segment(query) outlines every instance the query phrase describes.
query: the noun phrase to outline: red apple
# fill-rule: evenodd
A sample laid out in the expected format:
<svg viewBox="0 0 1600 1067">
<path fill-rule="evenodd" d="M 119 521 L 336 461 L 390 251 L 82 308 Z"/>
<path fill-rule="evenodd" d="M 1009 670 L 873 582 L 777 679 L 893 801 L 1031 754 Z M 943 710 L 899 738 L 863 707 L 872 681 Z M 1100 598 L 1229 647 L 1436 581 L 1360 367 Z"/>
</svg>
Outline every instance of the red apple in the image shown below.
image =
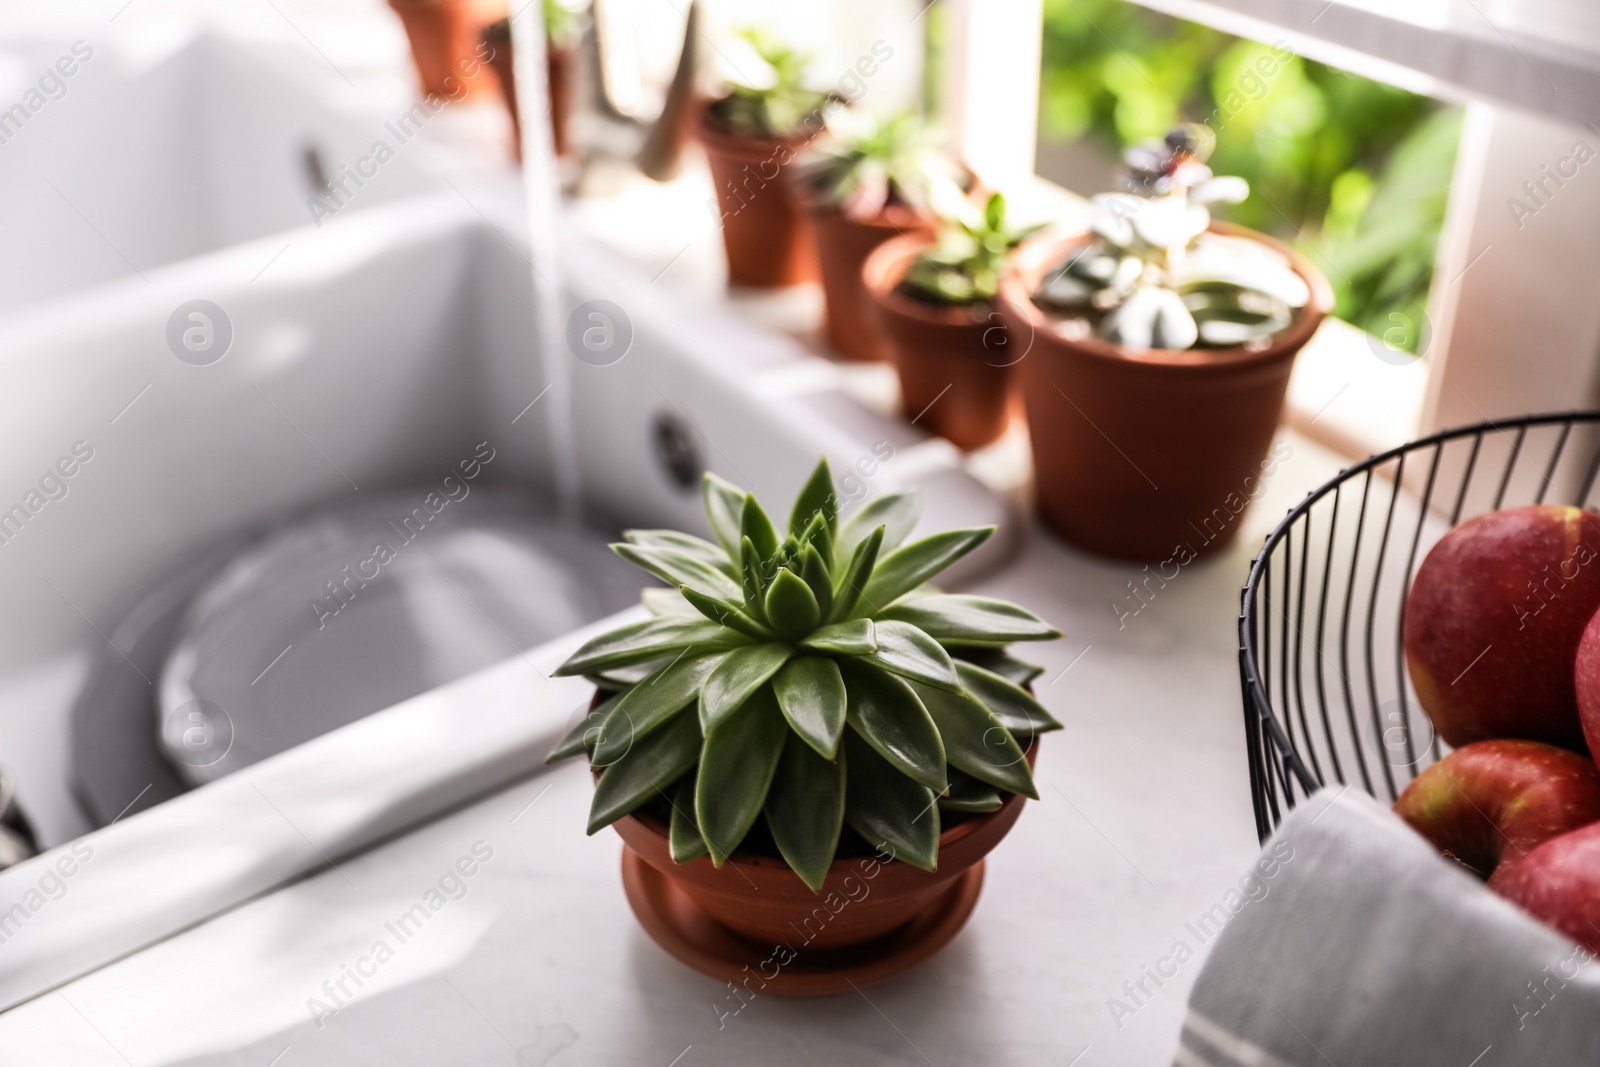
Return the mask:
<svg viewBox="0 0 1600 1067">
<path fill-rule="evenodd" d="M 1512 737 L 1543 741 L 1580 751 L 1586 750 L 1572 676 L 1579 638 L 1600 604 L 1600 516 L 1577 508 L 1538 505 L 1501 510 L 1472 518 L 1449 531 L 1431 550 L 1417 571 L 1405 612 L 1403 635 L 1407 665 L 1421 704 L 1441 737 L 1455 747 L 1486 739 Z"/>
<path fill-rule="evenodd" d="M 1473 870 L 1494 889 L 1517 863 L 1550 839 L 1600 820 L 1600 771 L 1589 758 L 1543 743 L 1518 740 L 1493 740 L 1467 745 L 1429 767 L 1410 783 L 1394 805 L 1395 812 L 1445 855 Z"/>
<path fill-rule="evenodd" d="M 1575 660 L 1574 681 L 1581 724 L 1591 753 L 1600 752 L 1600 612 L 1589 621 L 1581 636 Z"/>
<path fill-rule="evenodd" d="M 1536 918 L 1559 930 L 1590 950 L 1600 952 L 1600 823 L 1553 838 L 1532 851 L 1525 859 L 1509 864 L 1506 874 L 1495 886 L 1497 892 Z"/>
</svg>

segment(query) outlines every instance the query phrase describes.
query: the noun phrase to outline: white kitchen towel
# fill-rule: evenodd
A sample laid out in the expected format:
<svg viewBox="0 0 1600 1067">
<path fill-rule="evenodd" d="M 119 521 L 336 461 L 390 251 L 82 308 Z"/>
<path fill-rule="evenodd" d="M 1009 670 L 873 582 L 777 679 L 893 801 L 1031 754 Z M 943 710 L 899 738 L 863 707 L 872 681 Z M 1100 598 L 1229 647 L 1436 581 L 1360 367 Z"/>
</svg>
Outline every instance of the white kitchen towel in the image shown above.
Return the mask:
<svg viewBox="0 0 1600 1067">
<path fill-rule="evenodd" d="M 1600 1064 L 1600 960 L 1501 899 L 1456 865 L 1445 860 L 1387 809 L 1355 788 L 1333 787 L 1319 791 L 1289 814 L 1251 873 L 1264 887 L 1221 933 L 1191 993 L 1174 1067 L 1548 1067 Z"/>
</svg>

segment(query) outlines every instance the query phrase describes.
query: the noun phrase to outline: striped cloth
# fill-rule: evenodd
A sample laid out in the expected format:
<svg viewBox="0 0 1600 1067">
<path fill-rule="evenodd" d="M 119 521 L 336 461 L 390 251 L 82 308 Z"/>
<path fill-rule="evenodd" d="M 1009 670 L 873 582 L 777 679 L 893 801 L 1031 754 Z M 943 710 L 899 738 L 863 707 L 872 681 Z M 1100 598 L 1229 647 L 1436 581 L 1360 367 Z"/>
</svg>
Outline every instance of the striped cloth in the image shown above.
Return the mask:
<svg viewBox="0 0 1600 1067">
<path fill-rule="evenodd" d="M 1253 870 L 1271 869 L 1264 894 L 1239 911 L 1218 937 L 1192 991 L 1174 1067 L 1556 1067 L 1600 1065 L 1600 960 L 1492 894 L 1456 865 L 1448 862 L 1381 805 L 1356 789 L 1329 788 L 1316 794 L 1291 812 Z"/>
</svg>

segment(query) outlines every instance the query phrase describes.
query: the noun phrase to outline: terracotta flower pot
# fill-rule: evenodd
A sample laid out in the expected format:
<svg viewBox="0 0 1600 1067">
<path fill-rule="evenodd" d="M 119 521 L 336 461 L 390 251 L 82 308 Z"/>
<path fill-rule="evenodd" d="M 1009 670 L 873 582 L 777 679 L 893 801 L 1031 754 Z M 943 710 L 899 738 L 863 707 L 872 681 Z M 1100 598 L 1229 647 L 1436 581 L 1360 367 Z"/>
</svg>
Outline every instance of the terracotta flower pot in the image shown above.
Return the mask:
<svg viewBox="0 0 1600 1067">
<path fill-rule="evenodd" d="M 388 0 L 402 21 L 408 37 L 423 92 L 461 101 L 485 90 L 484 79 L 471 72 L 482 64 L 481 43 L 485 27 L 508 13 L 506 0 Z"/>
<path fill-rule="evenodd" d="M 862 219 L 850 216 L 833 206 L 818 204 L 812 212 L 826 310 L 825 331 L 828 342 L 838 353 L 852 360 L 873 361 L 889 359 L 891 348 L 862 284 L 862 267 L 871 253 L 887 241 L 898 236 L 921 242 L 932 240 L 937 225 L 931 217 L 898 204 L 890 204 L 882 211 Z"/>
<path fill-rule="evenodd" d="M 577 54 L 573 47 L 549 46 L 545 51 L 552 138 L 555 155 L 559 158 L 567 158 L 570 148 L 569 130 L 574 103 Z M 483 42 L 491 50 L 488 61 L 500 83 L 512 123 L 514 158 L 520 162 L 522 157 L 520 121 L 516 91 L 512 37 L 507 23 L 502 20 L 491 24 L 483 30 Z"/>
<path fill-rule="evenodd" d="M 730 284 L 766 288 L 784 287 L 818 279 L 816 248 L 810 216 L 791 188 L 789 172 L 802 146 L 822 128 L 820 123 L 788 140 L 750 138 L 731 133 L 715 115 L 713 105 L 704 110 L 697 131 L 707 153 L 715 189 L 727 258 Z"/>
<path fill-rule="evenodd" d="M 976 449 L 997 439 L 1006 431 L 1014 408 L 1014 355 L 1008 342 L 1006 329 L 992 303 L 963 306 L 940 305 L 918 299 L 897 289 L 923 245 L 910 239 L 896 238 L 881 245 L 866 260 L 859 279 L 882 332 L 901 383 L 902 405 L 905 415 L 964 449 Z"/>
<path fill-rule="evenodd" d="M 780 857 L 738 851 L 719 869 L 704 855 L 683 865 L 672 862 L 666 826 L 650 815 L 637 811 L 612 824 L 624 841 L 623 876 L 629 902 L 648 934 L 688 966 L 763 994 L 800 997 L 830 995 L 892 976 L 926 959 L 956 935 L 973 909 L 982 882 L 982 859 L 1008 833 L 1021 813 L 1025 797 L 1008 793 L 999 810 L 960 822 L 941 833 L 938 871 L 929 872 L 875 854 L 835 859 L 821 891 L 814 894 Z M 1037 743 L 1026 749 L 1030 765 L 1036 760 Z"/>
<path fill-rule="evenodd" d="M 1019 381 L 1030 427 L 1038 504 L 1043 519 L 1066 540 L 1096 553 L 1119 558 L 1184 562 L 1226 545 L 1238 532 L 1241 515 L 1276 462 L 1264 460 L 1278 425 L 1293 360 L 1333 305 L 1331 286 L 1314 265 L 1278 242 L 1240 227 L 1213 222 L 1213 231 L 1254 239 L 1285 255 L 1311 288 L 1311 299 L 1284 331 L 1263 348 L 1137 350 L 1121 348 L 1094 337 L 1072 338 L 1030 299 L 1042 277 L 1087 236 L 1039 241 L 1018 251 L 1012 273 L 1002 282 L 998 306 L 1013 340 L 1026 354 L 1019 364 Z"/>
</svg>

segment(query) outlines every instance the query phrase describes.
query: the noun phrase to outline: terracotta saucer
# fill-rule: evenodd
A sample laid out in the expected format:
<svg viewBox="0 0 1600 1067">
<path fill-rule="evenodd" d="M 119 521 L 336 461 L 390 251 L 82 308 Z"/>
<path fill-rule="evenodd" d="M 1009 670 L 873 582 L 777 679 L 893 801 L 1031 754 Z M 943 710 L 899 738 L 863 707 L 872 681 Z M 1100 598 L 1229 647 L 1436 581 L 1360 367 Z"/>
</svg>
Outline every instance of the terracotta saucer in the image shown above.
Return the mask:
<svg viewBox="0 0 1600 1067">
<path fill-rule="evenodd" d="M 775 947 L 741 937 L 708 916 L 668 879 L 627 848 L 622 852 L 622 880 L 629 904 L 646 932 L 670 954 L 707 975 L 746 987 L 760 994 L 796 998 L 832 996 L 886 980 L 927 959 L 953 939 L 969 918 L 980 894 L 984 872 L 981 860 L 956 879 L 944 900 L 898 930 L 866 944 L 833 950 L 808 949 L 794 943 L 795 956 L 784 965 L 773 962 Z"/>
</svg>

